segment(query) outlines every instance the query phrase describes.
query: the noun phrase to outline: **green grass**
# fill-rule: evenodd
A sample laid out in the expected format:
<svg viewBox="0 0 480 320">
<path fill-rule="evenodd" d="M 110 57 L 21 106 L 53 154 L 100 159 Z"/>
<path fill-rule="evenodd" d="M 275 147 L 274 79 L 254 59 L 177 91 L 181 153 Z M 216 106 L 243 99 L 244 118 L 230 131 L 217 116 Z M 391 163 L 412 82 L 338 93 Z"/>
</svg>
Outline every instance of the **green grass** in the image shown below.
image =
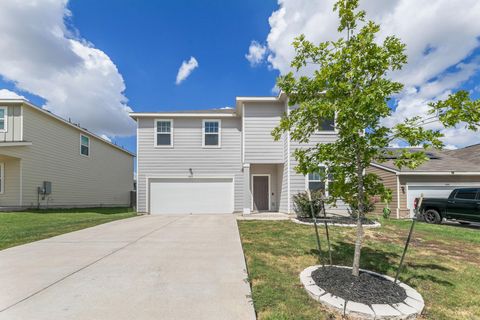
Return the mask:
<svg viewBox="0 0 480 320">
<path fill-rule="evenodd" d="M 316 245 L 313 227 L 295 224 L 289 221 L 238 221 L 244 250 L 246 256 L 254 303 L 259 319 L 277 320 L 290 319 L 334 319 L 339 317 L 330 313 L 307 295 L 299 281 L 299 273 L 308 266 L 318 264 Z M 480 319 L 480 230 L 469 229 L 443 225 L 428 225 L 424 223 L 418 223 L 406 259 L 406 266 L 400 277 L 402 281 L 417 289 L 423 295 L 426 305 L 422 319 Z M 367 230 L 362 254 L 361 267 L 367 269 L 394 276 L 398 265 L 410 224 L 408 221 L 382 220 L 382 228 Z M 353 257 L 355 229 L 335 227 L 330 229 L 333 251 L 333 264 L 351 265 Z M 322 229 L 322 248 L 326 249 L 324 234 Z"/>
<path fill-rule="evenodd" d="M 65 209 L 43 210 L 33 210 L 26 212 L 18 212 L 0 213 L 0 250 L 38 240 L 43 239 L 108 222 L 120 219 L 132 217 L 136 214 L 129 208 L 86 208 L 84 209 Z"/>
</svg>

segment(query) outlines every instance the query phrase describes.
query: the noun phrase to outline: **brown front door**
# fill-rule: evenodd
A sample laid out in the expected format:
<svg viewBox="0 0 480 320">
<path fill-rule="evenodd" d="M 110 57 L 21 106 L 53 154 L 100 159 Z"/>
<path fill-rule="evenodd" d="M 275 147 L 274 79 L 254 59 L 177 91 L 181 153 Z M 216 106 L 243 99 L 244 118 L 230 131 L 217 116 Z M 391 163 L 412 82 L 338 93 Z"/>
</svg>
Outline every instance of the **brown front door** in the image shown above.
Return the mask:
<svg viewBox="0 0 480 320">
<path fill-rule="evenodd" d="M 253 202 L 255 211 L 264 211 L 269 210 L 269 176 L 253 176 Z"/>
</svg>

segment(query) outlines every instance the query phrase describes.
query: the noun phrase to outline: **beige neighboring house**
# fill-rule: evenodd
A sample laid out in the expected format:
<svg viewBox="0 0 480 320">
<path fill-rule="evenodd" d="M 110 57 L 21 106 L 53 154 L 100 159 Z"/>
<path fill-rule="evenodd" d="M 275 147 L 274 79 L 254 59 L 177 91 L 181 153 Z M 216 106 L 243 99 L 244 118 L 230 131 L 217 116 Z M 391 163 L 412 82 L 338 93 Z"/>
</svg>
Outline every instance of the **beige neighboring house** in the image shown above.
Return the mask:
<svg viewBox="0 0 480 320">
<path fill-rule="evenodd" d="M 478 145 L 450 151 L 430 151 L 426 153 L 430 160 L 415 169 L 403 168 L 398 168 L 394 163 L 395 158 L 393 157 L 382 163 L 373 163 L 367 171 L 375 173 L 381 178 L 383 182 L 392 192 L 392 200 L 389 206 L 391 210 L 391 216 L 399 218 L 408 218 L 413 216 L 413 209 L 414 199 L 420 197 L 421 193 L 426 197 L 430 197 L 447 198 L 453 189 L 464 187 L 480 187 L 480 145 Z M 378 203 L 375 209 L 375 213 L 380 214 L 385 206 L 383 203 Z"/>
<path fill-rule="evenodd" d="M 130 206 L 130 193 L 133 189 L 133 179 L 134 155 L 88 131 L 24 100 L 0 100 L 0 210 L 42 207 L 82 207 L 105 206 Z"/>
</svg>

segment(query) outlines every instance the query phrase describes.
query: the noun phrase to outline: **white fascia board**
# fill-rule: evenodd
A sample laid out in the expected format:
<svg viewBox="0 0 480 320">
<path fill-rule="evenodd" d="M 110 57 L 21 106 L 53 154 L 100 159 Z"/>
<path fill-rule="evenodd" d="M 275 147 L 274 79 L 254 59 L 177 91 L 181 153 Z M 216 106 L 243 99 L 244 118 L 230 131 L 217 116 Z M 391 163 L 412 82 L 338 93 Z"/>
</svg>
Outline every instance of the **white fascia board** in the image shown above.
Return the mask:
<svg viewBox="0 0 480 320">
<path fill-rule="evenodd" d="M 236 101 L 239 102 L 274 102 L 279 100 L 279 98 L 277 97 L 270 96 L 266 96 L 264 97 L 236 97 Z"/>
<path fill-rule="evenodd" d="M 391 168 L 375 163 L 371 163 L 371 166 L 379 168 L 393 173 L 397 173 L 400 172 L 396 170 L 392 168 Z"/>
<path fill-rule="evenodd" d="M 398 171 L 394 169 L 380 165 L 376 163 L 371 163 L 372 166 L 375 167 L 394 173 L 397 175 L 431 175 L 435 176 L 442 175 L 480 175 L 480 171 L 467 172 L 455 171 Z"/>
<path fill-rule="evenodd" d="M 408 175 L 420 175 L 439 176 L 451 176 L 456 175 L 454 176 L 461 175 L 469 175 L 480 176 L 480 172 L 467 172 L 447 171 L 431 172 L 419 171 L 413 172 L 397 172 L 397 175 L 403 175 L 401 176 Z"/>
<path fill-rule="evenodd" d="M 148 118 L 152 118 L 150 117 L 159 118 L 168 117 L 172 118 L 181 117 L 186 117 L 215 118 L 232 118 L 237 117 L 237 113 L 177 113 L 173 112 L 171 113 L 129 113 L 129 116 L 134 119 L 143 118 L 141 117 Z"/>
</svg>

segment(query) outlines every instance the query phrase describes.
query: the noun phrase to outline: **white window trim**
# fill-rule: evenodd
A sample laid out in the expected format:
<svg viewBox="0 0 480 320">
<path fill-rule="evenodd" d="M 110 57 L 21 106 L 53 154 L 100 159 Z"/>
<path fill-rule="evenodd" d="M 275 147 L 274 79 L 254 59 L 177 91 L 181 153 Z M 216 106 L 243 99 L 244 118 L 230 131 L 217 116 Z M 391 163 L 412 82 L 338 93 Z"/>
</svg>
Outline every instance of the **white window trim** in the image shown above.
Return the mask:
<svg viewBox="0 0 480 320">
<path fill-rule="evenodd" d="M 219 119 L 203 119 L 202 122 L 202 148 L 206 148 L 209 149 L 211 148 L 216 149 L 221 148 L 221 131 L 222 133 L 221 124 L 221 120 Z M 205 123 L 207 122 L 218 122 L 218 127 L 219 129 L 217 135 L 218 133 L 218 145 L 205 145 L 205 136 L 207 133 L 205 133 Z M 209 134 L 213 134 L 211 133 L 209 133 Z"/>
<path fill-rule="evenodd" d="M 174 130 L 174 123 L 173 119 L 170 119 L 158 118 L 154 120 L 154 147 L 157 148 L 173 148 L 174 144 L 174 134 L 173 136 Z M 157 122 L 160 122 L 158 121 L 165 122 L 169 122 L 170 124 L 170 144 L 168 145 L 157 145 L 157 133 L 158 135 L 157 129 L 158 131 Z M 165 133 L 159 133 L 162 134 L 167 134 Z"/>
<path fill-rule="evenodd" d="M 4 106 L 0 106 L 0 109 L 3 109 L 4 111 L 4 129 L 0 129 L 0 132 L 7 132 L 8 128 L 8 107 Z"/>
<path fill-rule="evenodd" d="M 271 211 L 271 174 L 251 174 L 251 212 L 255 211 L 254 210 L 254 177 L 258 177 L 267 176 L 268 178 L 268 211 Z"/>
<path fill-rule="evenodd" d="M 326 173 L 325 182 L 325 197 L 328 197 L 329 195 L 329 183 L 333 181 L 328 178 L 328 167 L 325 165 L 320 164 L 319 167 L 325 167 L 325 175 Z M 310 182 L 309 178 L 309 174 L 305 175 L 305 190 L 309 190 L 309 182 Z M 323 182 L 320 180 L 310 180 L 313 182 Z"/>
<path fill-rule="evenodd" d="M 5 166 L 3 162 L 1 162 L 0 165 L 0 177 L 1 181 L 0 185 L 1 191 L 0 189 L 0 194 L 4 194 L 5 188 L 4 190 L 5 182 Z"/>
<path fill-rule="evenodd" d="M 84 134 L 80 134 L 80 146 L 79 151 L 80 155 L 86 157 L 90 157 L 91 153 L 91 148 L 90 137 Z M 82 137 L 86 137 L 88 140 L 88 155 L 83 154 L 82 151 Z"/>
</svg>

